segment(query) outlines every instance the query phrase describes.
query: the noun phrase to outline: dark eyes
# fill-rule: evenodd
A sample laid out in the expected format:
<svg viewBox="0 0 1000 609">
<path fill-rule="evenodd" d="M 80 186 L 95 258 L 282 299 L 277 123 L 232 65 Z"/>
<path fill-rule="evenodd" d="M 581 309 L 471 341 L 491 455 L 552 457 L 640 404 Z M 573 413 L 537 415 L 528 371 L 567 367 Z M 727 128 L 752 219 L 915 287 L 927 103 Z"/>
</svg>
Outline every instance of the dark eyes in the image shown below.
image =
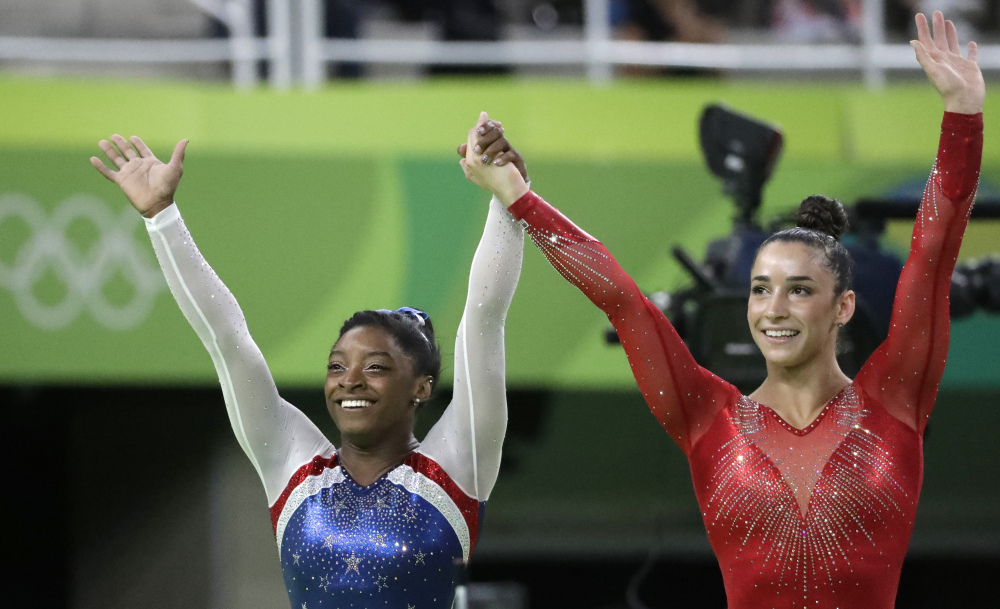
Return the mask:
<svg viewBox="0 0 1000 609">
<path fill-rule="evenodd" d="M 808 295 L 812 294 L 812 290 L 810 288 L 803 286 L 793 286 L 789 291 L 789 293 L 797 295 Z M 750 291 L 751 295 L 763 295 L 768 293 L 768 289 L 761 285 L 753 286 Z"/>
<path fill-rule="evenodd" d="M 371 363 L 365 367 L 365 371 L 381 372 L 390 369 L 386 366 L 378 363 Z M 328 363 L 327 369 L 331 372 L 341 372 L 346 370 L 346 367 L 337 362 Z"/>
</svg>

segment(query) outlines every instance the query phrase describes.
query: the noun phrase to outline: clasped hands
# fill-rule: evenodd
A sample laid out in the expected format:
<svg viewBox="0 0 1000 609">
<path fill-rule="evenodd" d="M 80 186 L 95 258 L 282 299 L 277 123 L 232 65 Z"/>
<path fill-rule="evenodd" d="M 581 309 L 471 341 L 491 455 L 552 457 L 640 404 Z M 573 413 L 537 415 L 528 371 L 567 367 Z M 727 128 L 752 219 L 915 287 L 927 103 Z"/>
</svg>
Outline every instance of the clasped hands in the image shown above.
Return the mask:
<svg viewBox="0 0 1000 609">
<path fill-rule="evenodd" d="M 487 112 L 482 112 L 475 126 L 469 130 L 466 143 L 459 145 L 457 151 L 462 158 L 460 164 L 467 179 L 484 189 L 494 194 L 507 208 L 528 191 L 528 175 L 522 155 L 515 150 L 504 136 L 504 130 L 500 122 L 489 119 Z"/>
</svg>

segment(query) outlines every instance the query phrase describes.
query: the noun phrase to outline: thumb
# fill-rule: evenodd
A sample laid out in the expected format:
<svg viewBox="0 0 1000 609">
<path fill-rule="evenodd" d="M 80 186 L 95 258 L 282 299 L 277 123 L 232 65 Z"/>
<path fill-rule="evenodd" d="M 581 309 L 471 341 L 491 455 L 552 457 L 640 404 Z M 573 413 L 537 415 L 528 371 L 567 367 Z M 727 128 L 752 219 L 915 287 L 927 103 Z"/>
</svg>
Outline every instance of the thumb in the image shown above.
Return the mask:
<svg viewBox="0 0 1000 609">
<path fill-rule="evenodd" d="M 481 111 L 479 118 L 476 124 L 476 127 L 479 127 L 485 124 L 489 119 L 487 112 Z"/>
<path fill-rule="evenodd" d="M 921 66 L 926 68 L 926 62 L 928 54 L 923 44 L 918 40 L 911 40 L 910 44 L 913 48 L 915 52 L 915 56 L 918 62 Z"/>
<path fill-rule="evenodd" d="M 182 140 L 176 145 L 171 157 L 169 164 L 179 168 L 181 167 L 184 159 L 186 147 L 190 140 L 185 139 Z"/>
</svg>

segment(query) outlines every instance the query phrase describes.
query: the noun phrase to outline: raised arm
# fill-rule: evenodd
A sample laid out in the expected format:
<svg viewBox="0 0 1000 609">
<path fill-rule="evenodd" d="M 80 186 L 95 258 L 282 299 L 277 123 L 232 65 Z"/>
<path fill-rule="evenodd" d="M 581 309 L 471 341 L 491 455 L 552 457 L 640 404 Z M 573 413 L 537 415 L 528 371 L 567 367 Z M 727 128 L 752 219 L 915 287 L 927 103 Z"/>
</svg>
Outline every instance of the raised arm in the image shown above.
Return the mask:
<svg viewBox="0 0 1000 609">
<path fill-rule="evenodd" d="M 509 164 L 493 166 L 470 154 L 463 161 L 463 167 L 470 180 L 490 190 L 509 207 L 514 217 L 527 223 L 529 235 L 553 266 L 602 310 L 617 330 L 639 387 L 654 415 L 684 451 L 689 452 L 722 408 L 737 397 L 738 390 L 697 364 L 672 326 L 659 309 L 649 301 L 604 246 L 528 189 L 518 172 Z M 468 148 L 474 147 L 475 139 L 471 131 Z"/>
<path fill-rule="evenodd" d="M 481 501 L 488 499 L 498 474 L 507 420 L 504 326 L 507 313 L 520 275 L 523 253 L 524 231 L 499 201 L 493 199 L 490 204 L 484 233 L 474 255 L 470 273 L 467 299 L 455 342 L 453 400 L 423 441 L 420 451 L 437 461 L 463 491 Z"/>
<path fill-rule="evenodd" d="M 298 410 L 280 398 L 261 352 L 250 337 L 243 315 L 234 297 L 204 259 L 187 229 L 173 200 L 181 176 L 185 141 L 178 144 L 169 164 L 161 163 L 138 137 L 131 138 L 131 144 L 119 136 L 112 136 L 113 144 L 103 140 L 100 146 L 118 171 L 110 170 L 94 156 L 90 161 L 103 175 L 120 186 L 135 208 L 143 214 L 152 243 L 171 292 L 186 317 L 208 350 L 218 373 L 229 417 L 237 439 L 264 483 L 269 505 L 279 497 L 292 473 L 301 465 L 317 454 L 332 454 L 333 448 L 317 428 Z"/>
<path fill-rule="evenodd" d="M 894 416 L 922 433 L 933 406 L 946 361 L 950 331 L 949 296 L 951 279 L 976 192 L 981 162 L 983 129 L 982 110 L 985 92 L 982 76 L 976 62 L 976 44 L 969 42 L 967 59 L 962 57 L 953 25 L 935 12 L 933 37 L 923 15 L 917 15 L 918 40 L 912 42 L 918 60 L 942 97 L 945 109 L 937 157 L 927 184 L 914 226 L 909 255 L 897 285 L 893 314 L 888 337 L 860 371 L 856 381 L 867 392 L 876 396 Z"/>
</svg>

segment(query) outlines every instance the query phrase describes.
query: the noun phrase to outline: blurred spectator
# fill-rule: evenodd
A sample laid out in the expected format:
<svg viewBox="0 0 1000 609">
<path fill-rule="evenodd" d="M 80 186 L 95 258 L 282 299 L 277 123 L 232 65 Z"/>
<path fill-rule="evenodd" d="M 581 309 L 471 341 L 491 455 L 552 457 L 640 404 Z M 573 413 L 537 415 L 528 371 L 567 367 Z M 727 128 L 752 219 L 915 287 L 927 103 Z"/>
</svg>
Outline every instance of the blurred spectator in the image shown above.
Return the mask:
<svg viewBox="0 0 1000 609">
<path fill-rule="evenodd" d="M 616 28 L 616 33 L 619 38 L 627 40 L 656 41 L 698 42 L 704 43 L 722 42 L 728 30 L 723 21 L 705 12 L 692 0 L 613 0 L 611 9 L 612 15 L 612 23 Z"/>
<path fill-rule="evenodd" d="M 818 43 L 859 42 L 861 37 L 862 0 L 776 0 L 773 12 L 773 27 L 776 38 L 785 42 Z"/>
<path fill-rule="evenodd" d="M 982 40 L 980 25 L 988 20 L 988 13 L 996 11 L 995 3 L 985 0 L 898 0 L 900 4 L 908 8 L 911 15 L 919 12 L 928 15 L 935 11 L 942 11 L 955 24 L 959 40 Z M 916 37 L 912 17 L 908 24 L 911 37 Z M 993 11 L 990 10 L 992 4 Z"/>
</svg>

